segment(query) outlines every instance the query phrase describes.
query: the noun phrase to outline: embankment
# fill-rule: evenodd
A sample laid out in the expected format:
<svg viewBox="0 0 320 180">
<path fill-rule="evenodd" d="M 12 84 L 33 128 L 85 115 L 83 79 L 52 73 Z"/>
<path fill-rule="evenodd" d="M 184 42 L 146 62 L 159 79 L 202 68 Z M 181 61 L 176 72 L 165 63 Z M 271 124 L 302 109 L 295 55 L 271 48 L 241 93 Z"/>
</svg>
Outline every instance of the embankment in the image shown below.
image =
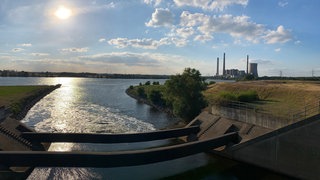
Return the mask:
<svg viewBox="0 0 320 180">
<path fill-rule="evenodd" d="M 36 92 L 36 93 L 26 97 L 22 99 L 17 103 L 16 103 L 14 108 L 17 108 L 15 109 L 9 108 L 10 116 L 15 119 L 20 120 L 22 120 L 31 108 L 39 101 L 44 97 L 56 89 L 61 87 L 61 84 L 56 84 L 58 85 L 48 86 L 49 87 Z"/>
<path fill-rule="evenodd" d="M 162 112 L 169 113 L 167 114 L 173 115 L 173 114 L 172 110 L 166 107 L 160 106 L 155 104 L 151 102 L 147 99 L 146 98 L 142 98 L 132 93 L 131 92 L 129 88 L 125 91 L 127 95 L 137 100 L 138 101 L 148 105 Z"/>
</svg>

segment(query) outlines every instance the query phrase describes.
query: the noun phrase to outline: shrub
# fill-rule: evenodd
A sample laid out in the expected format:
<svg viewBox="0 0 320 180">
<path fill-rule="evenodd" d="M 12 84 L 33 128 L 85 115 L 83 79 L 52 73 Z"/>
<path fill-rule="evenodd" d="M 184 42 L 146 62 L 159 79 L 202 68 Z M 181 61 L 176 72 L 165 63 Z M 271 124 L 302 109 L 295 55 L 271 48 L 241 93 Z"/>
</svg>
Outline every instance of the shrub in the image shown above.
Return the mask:
<svg viewBox="0 0 320 180">
<path fill-rule="evenodd" d="M 158 105 L 162 105 L 163 103 L 162 95 L 160 91 L 158 90 L 151 90 L 151 91 L 148 95 L 148 99 L 153 103 Z"/>
<path fill-rule="evenodd" d="M 237 96 L 233 93 L 225 91 L 223 91 L 219 93 L 219 98 L 220 100 L 229 101 L 234 101 L 238 100 Z"/>
<path fill-rule="evenodd" d="M 150 85 L 151 83 L 152 82 L 148 81 L 144 84 L 146 85 Z"/>
<path fill-rule="evenodd" d="M 245 102 L 251 102 L 259 100 L 259 97 L 256 91 L 248 90 L 250 91 L 246 91 L 239 93 L 238 98 L 237 96 L 238 101 Z"/>
<path fill-rule="evenodd" d="M 139 97 L 144 98 L 146 97 L 145 89 L 142 87 L 138 87 L 137 92 Z"/>
</svg>

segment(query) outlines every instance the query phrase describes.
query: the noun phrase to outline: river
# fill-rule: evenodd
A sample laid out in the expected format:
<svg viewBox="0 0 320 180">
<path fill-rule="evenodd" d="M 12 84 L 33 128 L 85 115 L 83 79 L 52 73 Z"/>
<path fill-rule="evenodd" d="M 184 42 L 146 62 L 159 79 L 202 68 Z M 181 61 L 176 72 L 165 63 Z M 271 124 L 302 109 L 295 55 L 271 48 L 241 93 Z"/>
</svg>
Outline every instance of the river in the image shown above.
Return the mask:
<svg viewBox="0 0 320 180">
<path fill-rule="evenodd" d="M 138 102 L 125 94 L 125 90 L 131 85 L 137 85 L 141 82 L 143 83 L 149 80 L 125 79 L 104 79 L 82 78 L 35 78 L 11 77 L 9 78 L 0 78 L 0 85 L 49 85 L 62 84 L 61 88 L 57 89 L 45 97 L 33 107 L 22 121 L 39 132 L 74 132 L 97 133 L 122 133 L 145 132 L 165 128 L 177 122 L 177 119 L 165 113 L 156 110 L 147 105 Z M 199 178 L 210 179 L 238 179 L 239 175 L 234 169 L 236 163 L 211 157 L 203 153 L 198 154 L 174 160 L 146 165 L 115 168 L 35 168 L 28 179 L 157 179 L 185 173 L 199 173 Z M 168 140 L 161 140 L 152 142 L 136 143 L 106 144 L 72 143 L 52 143 L 49 149 L 51 151 L 112 151 L 142 149 L 165 145 L 172 142 Z M 150 80 L 151 81 L 160 81 L 161 84 L 166 80 Z M 250 167 L 252 171 L 257 169 Z M 249 166 L 241 166 L 247 168 Z"/>
</svg>

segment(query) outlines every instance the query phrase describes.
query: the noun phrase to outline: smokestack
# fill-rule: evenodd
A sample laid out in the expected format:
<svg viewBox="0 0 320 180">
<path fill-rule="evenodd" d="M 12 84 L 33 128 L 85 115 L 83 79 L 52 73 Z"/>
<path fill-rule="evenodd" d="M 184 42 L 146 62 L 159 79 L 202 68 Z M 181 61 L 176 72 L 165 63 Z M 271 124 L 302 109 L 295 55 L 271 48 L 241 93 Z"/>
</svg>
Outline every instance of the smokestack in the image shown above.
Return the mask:
<svg viewBox="0 0 320 180">
<path fill-rule="evenodd" d="M 225 52 L 223 55 L 223 75 L 225 75 Z"/>
<path fill-rule="evenodd" d="M 217 57 L 217 67 L 216 76 L 219 76 L 219 57 Z"/>
<path fill-rule="evenodd" d="M 249 66 L 249 55 L 247 55 L 247 63 L 246 74 L 249 74 L 248 68 Z"/>
</svg>

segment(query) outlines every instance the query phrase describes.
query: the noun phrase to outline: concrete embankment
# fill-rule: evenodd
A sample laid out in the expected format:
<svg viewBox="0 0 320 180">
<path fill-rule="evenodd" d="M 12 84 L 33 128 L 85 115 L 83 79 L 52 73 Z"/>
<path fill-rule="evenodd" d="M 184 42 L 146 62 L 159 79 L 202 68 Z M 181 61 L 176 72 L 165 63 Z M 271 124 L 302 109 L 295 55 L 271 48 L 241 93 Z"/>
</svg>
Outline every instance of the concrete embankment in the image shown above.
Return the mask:
<svg viewBox="0 0 320 180">
<path fill-rule="evenodd" d="M 192 139 L 197 138 L 201 140 L 216 137 L 231 132 L 238 132 L 239 136 L 239 144 L 231 144 L 212 150 L 213 153 L 238 161 L 252 164 L 256 166 L 261 167 L 297 178 L 306 179 L 318 179 L 320 176 L 320 154 L 319 156 L 320 148 L 318 140 L 320 136 L 320 115 L 316 115 L 312 117 L 292 124 L 278 129 L 271 129 L 248 123 L 226 118 L 212 114 L 208 112 L 204 111 L 187 126 L 198 124 L 202 130 Z"/>
</svg>

